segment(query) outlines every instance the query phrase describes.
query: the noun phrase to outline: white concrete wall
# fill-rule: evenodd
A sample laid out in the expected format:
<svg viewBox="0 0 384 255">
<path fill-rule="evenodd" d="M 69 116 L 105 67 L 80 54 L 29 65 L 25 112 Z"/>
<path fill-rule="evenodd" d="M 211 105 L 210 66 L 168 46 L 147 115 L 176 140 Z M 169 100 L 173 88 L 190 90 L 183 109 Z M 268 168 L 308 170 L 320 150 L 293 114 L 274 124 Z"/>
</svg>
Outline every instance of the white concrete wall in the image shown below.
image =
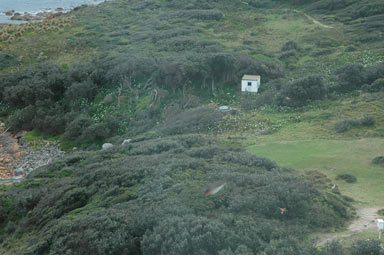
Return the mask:
<svg viewBox="0 0 384 255">
<path fill-rule="evenodd" d="M 256 81 L 248 80 L 242 80 L 241 89 L 242 92 L 256 92 L 254 93 L 258 92 L 259 86 L 260 88 L 260 80 Z M 252 84 L 250 87 L 248 84 L 248 82 L 251 82 Z"/>
</svg>

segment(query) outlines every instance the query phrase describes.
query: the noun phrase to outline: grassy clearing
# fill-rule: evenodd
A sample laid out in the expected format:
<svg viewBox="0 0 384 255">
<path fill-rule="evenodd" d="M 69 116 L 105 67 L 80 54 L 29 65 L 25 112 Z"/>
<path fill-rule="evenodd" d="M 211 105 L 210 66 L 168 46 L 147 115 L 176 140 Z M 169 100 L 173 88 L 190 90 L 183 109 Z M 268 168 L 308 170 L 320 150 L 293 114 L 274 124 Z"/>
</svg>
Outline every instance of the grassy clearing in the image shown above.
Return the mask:
<svg viewBox="0 0 384 255">
<path fill-rule="evenodd" d="M 384 173 L 384 169 L 371 163 L 372 158 L 378 155 L 384 155 L 384 139 L 372 138 L 367 139 L 351 140 L 313 140 L 285 141 L 253 145 L 246 148 L 249 152 L 270 158 L 276 161 L 281 165 L 302 171 L 309 170 L 318 170 L 324 173 L 338 185 L 342 193 L 353 198 L 358 202 L 365 206 L 384 205 L 383 196 L 384 178 L 377 178 Z M 349 173 L 355 175 L 358 181 L 352 185 L 341 180 L 335 180 L 336 175 L 344 173 Z"/>
<path fill-rule="evenodd" d="M 274 160 L 281 165 L 302 171 L 309 170 L 318 170 L 324 173 L 338 185 L 343 194 L 352 197 L 363 206 L 384 206 L 383 194 L 384 178 L 377 178 L 384 173 L 384 168 L 371 163 L 372 159 L 377 156 L 384 155 L 384 140 L 383 136 L 384 118 L 384 99 L 381 92 L 376 94 L 363 94 L 332 101 L 325 101 L 300 112 L 273 112 L 265 110 L 258 110 L 229 117 L 232 122 L 226 122 L 226 131 L 221 134 L 225 143 L 231 146 L 244 148 L 248 151 Z M 334 126 L 339 120 L 360 118 L 365 115 L 375 115 L 377 120 L 375 127 L 367 127 L 355 128 L 343 133 L 336 133 Z M 335 180 L 336 175 L 350 173 L 357 177 L 357 183 L 350 184 L 340 180 Z M 258 130 L 269 129 L 271 134 L 263 135 L 257 135 Z M 242 139 L 233 139 L 237 137 Z"/>
</svg>

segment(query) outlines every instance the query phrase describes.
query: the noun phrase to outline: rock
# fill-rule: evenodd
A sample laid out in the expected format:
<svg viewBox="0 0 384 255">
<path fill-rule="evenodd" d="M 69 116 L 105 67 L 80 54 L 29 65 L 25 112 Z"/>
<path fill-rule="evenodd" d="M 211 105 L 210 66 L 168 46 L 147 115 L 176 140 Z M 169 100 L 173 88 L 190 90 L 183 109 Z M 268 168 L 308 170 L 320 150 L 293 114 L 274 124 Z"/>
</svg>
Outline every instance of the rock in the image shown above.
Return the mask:
<svg viewBox="0 0 384 255">
<path fill-rule="evenodd" d="M 123 145 L 130 143 L 132 140 L 133 139 L 125 139 L 122 144 Z"/>
<path fill-rule="evenodd" d="M 110 104 L 114 102 L 114 98 L 113 95 L 109 94 L 110 95 L 106 95 L 103 101 L 105 105 L 106 104 Z"/>
<path fill-rule="evenodd" d="M 109 143 L 104 143 L 102 146 L 102 150 L 106 150 L 112 148 L 113 146 L 113 144 Z"/>
<path fill-rule="evenodd" d="M 55 9 L 57 10 L 55 11 L 60 11 L 60 12 L 64 10 L 63 8 L 59 7 Z"/>
<path fill-rule="evenodd" d="M 44 56 L 44 52 L 40 52 L 38 57 L 37 58 L 38 61 L 41 61 L 47 58 L 47 56 Z"/>
<path fill-rule="evenodd" d="M 12 153 L 16 153 L 19 149 L 19 145 L 17 143 L 13 143 L 10 149 L 11 154 Z"/>
<path fill-rule="evenodd" d="M 15 12 L 15 10 L 9 10 L 11 11 L 6 11 L 5 14 L 7 16 L 12 16 Z"/>
<path fill-rule="evenodd" d="M 14 176 L 17 176 L 24 175 L 24 171 L 22 167 L 17 168 L 14 172 Z"/>
<path fill-rule="evenodd" d="M 14 154 L 14 156 L 17 160 L 18 159 L 21 157 L 21 152 L 18 152 Z"/>
<path fill-rule="evenodd" d="M 10 154 L 5 154 L 4 157 L 3 161 L 4 163 L 8 163 L 11 162 L 11 158 Z"/>
</svg>

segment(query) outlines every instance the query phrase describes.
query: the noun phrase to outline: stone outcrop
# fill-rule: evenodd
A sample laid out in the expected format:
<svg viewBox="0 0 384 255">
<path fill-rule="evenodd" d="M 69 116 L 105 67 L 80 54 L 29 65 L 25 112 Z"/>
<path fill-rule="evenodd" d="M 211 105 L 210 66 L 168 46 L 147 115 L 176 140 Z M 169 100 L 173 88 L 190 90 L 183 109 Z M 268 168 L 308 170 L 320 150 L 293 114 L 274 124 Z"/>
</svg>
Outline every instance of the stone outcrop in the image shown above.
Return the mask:
<svg viewBox="0 0 384 255">
<path fill-rule="evenodd" d="M 60 150 L 58 144 L 55 142 L 41 142 L 37 149 L 32 142 L 21 142 L 23 139 L 18 140 L 15 136 L 12 136 L 9 132 L 5 132 L 3 127 L 0 124 L 0 184 L 10 184 L 20 180 L 30 172 L 39 167 L 47 164 L 58 158 L 63 157 L 64 152 Z"/>
</svg>

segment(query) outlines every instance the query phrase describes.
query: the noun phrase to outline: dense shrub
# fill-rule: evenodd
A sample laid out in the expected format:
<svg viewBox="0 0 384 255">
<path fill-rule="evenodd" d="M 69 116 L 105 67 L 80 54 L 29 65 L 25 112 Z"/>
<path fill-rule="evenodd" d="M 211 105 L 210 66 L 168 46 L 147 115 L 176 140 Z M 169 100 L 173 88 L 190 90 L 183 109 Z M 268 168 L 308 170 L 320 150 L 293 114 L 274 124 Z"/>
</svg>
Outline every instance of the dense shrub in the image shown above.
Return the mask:
<svg viewBox="0 0 384 255">
<path fill-rule="evenodd" d="M 281 50 L 282 52 L 286 51 L 297 50 L 299 49 L 298 45 L 296 41 L 292 41 L 292 40 L 287 42 L 282 46 Z"/>
<path fill-rule="evenodd" d="M 308 104 L 314 100 L 319 100 L 324 98 L 326 93 L 325 86 L 321 76 L 317 75 L 309 75 L 309 76 L 295 80 L 289 83 L 283 87 L 277 96 L 276 103 L 281 106 L 300 107 Z"/>
<path fill-rule="evenodd" d="M 320 254 L 323 255 L 340 255 L 344 254 L 344 250 L 340 243 L 337 241 L 330 241 L 332 242 L 327 242 L 324 249 Z"/>
<path fill-rule="evenodd" d="M 351 255 L 383 255 L 384 253 L 384 249 L 382 248 L 380 240 L 376 240 L 369 239 L 365 240 L 359 240 L 355 242 L 352 246 L 351 251 Z"/>
<path fill-rule="evenodd" d="M 69 123 L 64 134 L 64 137 L 68 139 L 75 139 L 81 136 L 85 130 L 87 128 L 91 125 L 93 121 L 87 116 L 85 115 L 79 115 L 79 116 Z"/>
<path fill-rule="evenodd" d="M 92 100 L 97 93 L 97 87 L 93 82 L 89 80 L 84 80 L 86 81 L 72 83 L 67 89 L 65 93 L 65 95 L 70 102 L 71 102 L 82 99 Z"/>
<path fill-rule="evenodd" d="M 143 248 L 143 255 L 177 255 L 181 254 L 202 255 L 213 255 L 226 248 L 230 245 L 228 238 L 228 231 L 225 225 L 219 221 L 202 217 L 197 217 L 193 215 L 187 215 L 183 217 L 175 217 L 169 218 L 163 221 L 151 231 L 146 233 L 143 238 L 142 244 Z"/>
<path fill-rule="evenodd" d="M 379 157 L 375 157 L 372 161 L 373 164 L 381 165 L 384 166 L 384 156 L 377 156 Z"/>
<path fill-rule="evenodd" d="M 286 50 L 288 51 L 283 51 L 279 57 L 280 60 L 284 60 L 289 58 L 292 57 L 296 57 L 297 53 L 297 51 L 295 50 Z"/>
<path fill-rule="evenodd" d="M 221 121 L 222 117 L 222 113 L 215 109 L 211 107 L 203 106 L 204 107 L 191 108 L 172 116 L 165 120 L 160 129 L 162 133 L 169 135 L 177 134 L 196 133 L 204 132 L 209 131 L 214 129 L 217 124 Z"/>
<path fill-rule="evenodd" d="M 343 180 L 349 183 L 353 183 L 357 181 L 357 179 L 354 175 L 350 174 L 339 174 L 338 176 L 337 174 L 336 180 Z"/>
<path fill-rule="evenodd" d="M 343 120 L 336 123 L 334 127 L 335 127 L 336 132 L 339 133 L 345 132 L 355 127 L 366 126 L 371 126 L 375 125 L 376 121 L 376 117 L 372 115 L 368 115 L 358 119 L 353 119 Z"/>
<path fill-rule="evenodd" d="M 353 13 L 354 18 L 367 17 L 384 13 L 384 4 L 380 3 L 382 4 L 366 4 L 362 5 L 362 7 L 354 11 L 356 12 Z"/>
<path fill-rule="evenodd" d="M 351 2 L 344 0 L 324 0 L 320 1 L 317 1 L 306 8 L 310 10 L 325 11 L 332 11 L 344 8 L 351 4 L 349 3 Z"/>
<path fill-rule="evenodd" d="M 36 108 L 31 105 L 16 111 L 10 119 L 9 119 L 7 124 L 11 127 L 14 132 L 17 132 L 23 130 L 29 130 L 33 129 L 33 125 L 32 122 L 35 117 L 36 113 Z"/>
<path fill-rule="evenodd" d="M 360 125 L 360 121 L 358 120 L 344 120 L 337 122 L 335 125 L 335 129 L 337 133 L 340 133 L 345 132 L 351 129 Z"/>
<path fill-rule="evenodd" d="M 369 93 L 370 92 L 373 92 L 384 91 L 384 78 L 379 78 L 381 79 L 378 79 L 371 84 L 368 88 Z"/>
<path fill-rule="evenodd" d="M 208 20 L 214 20 L 218 21 L 222 19 L 223 19 L 224 15 L 223 12 L 217 9 L 210 9 L 208 10 L 188 10 L 180 11 L 174 14 L 175 16 L 184 17 L 189 19 Z"/>
<path fill-rule="evenodd" d="M 371 84 L 377 80 L 383 78 L 384 78 L 384 62 L 383 64 L 382 62 L 375 65 L 366 67 L 364 70 L 364 72 L 365 80 L 367 84 Z"/>
<path fill-rule="evenodd" d="M 17 65 L 19 62 L 16 57 L 9 54 L 0 53 L 0 70 L 13 66 Z"/>
<path fill-rule="evenodd" d="M 364 77 L 363 66 L 359 64 L 348 64 L 338 68 L 335 72 L 337 76 L 338 82 L 338 84 L 337 91 L 345 93 L 348 92 L 358 89 L 364 84 Z"/>
<path fill-rule="evenodd" d="M 22 106 L 33 105 L 38 101 L 50 101 L 54 102 L 61 99 L 65 90 L 66 84 L 66 80 L 61 70 L 53 64 L 49 63 L 45 63 L 36 65 L 29 68 L 25 71 L 6 76 L 6 79 L 3 78 L 4 83 L 2 84 L 4 88 L 3 95 L 3 99 L 10 104 L 18 107 Z"/>
<path fill-rule="evenodd" d="M 362 126 L 372 126 L 376 124 L 376 116 L 372 115 L 367 115 L 365 116 L 360 119 L 359 119 Z"/>
<path fill-rule="evenodd" d="M 338 195 L 326 196 L 307 181 L 281 168 L 270 160 L 252 155 L 240 150 L 229 149 L 206 137 L 199 135 L 185 135 L 152 139 L 148 137 L 138 138 L 123 146 L 114 146 L 111 150 L 105 151 L 71 153 L 68 157 L 34 171 L 26 178 L 31 181 L 39 179 L 40 186 L 23 185 L 0 195 L 0 225 L 11 221 L 6 230 L 10 233 L 14 231 L 29 240 L 25 248 L 30 255 L 45 254 L 181 254 L 241 254 L 245 252 L 256 254 L 270 251 L 274 254 L 311 254 L 312 248 L 303 240 L 311 228 L 341 226 L 350 215 L 345 203 Z M 217 180 L 226 182 L 225 187 L 216 195 L 204 196 L 204 190 Z M 71 175 L 62 175 L 63 171 L 70 171 Z M 0 231 L 0 238 L 5 238 L 5 233 Z"/>
</svg>

